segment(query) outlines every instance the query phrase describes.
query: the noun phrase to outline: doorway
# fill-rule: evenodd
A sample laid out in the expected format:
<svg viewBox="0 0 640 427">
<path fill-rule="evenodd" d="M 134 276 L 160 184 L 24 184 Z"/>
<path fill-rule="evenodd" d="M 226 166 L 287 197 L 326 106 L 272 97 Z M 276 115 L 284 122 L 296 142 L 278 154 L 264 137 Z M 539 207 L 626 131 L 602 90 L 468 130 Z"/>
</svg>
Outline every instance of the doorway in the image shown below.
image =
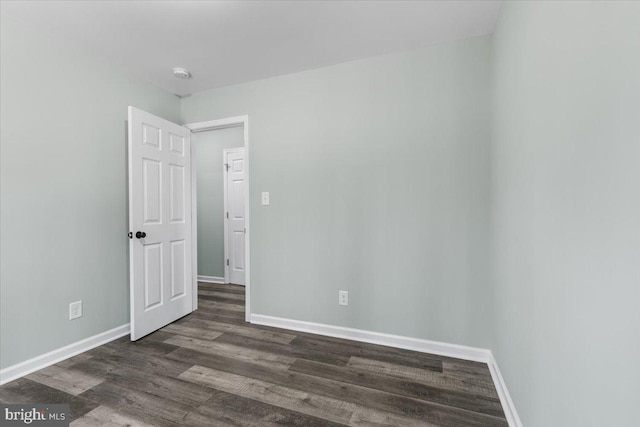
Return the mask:
<svg viewBox="0 0 640 427">
<path fill-rule="evenodd" d="M 226 119 L 188 124 L 184 126 L 192 131 L 192 190 L 193 266 L 194 282 L 225 283 L 244 285 L 246 305 L 245 320 L 250 321 L 250 238 L 249 205 L 249 159 L 248 116 L 241 116 Z M 194 294 L 194 307 L 197 307 L 197 290 Z"/>
</svg>

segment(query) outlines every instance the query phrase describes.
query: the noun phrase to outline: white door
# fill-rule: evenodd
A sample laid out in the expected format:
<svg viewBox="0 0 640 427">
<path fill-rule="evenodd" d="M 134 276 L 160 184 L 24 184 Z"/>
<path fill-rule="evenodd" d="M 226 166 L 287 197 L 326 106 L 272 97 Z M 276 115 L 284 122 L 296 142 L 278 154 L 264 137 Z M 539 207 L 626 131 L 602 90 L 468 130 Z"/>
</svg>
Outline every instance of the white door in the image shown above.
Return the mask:
<svg viewBox="0 0 640 427">
<path fill-rule="evenodd" d="M 183 127 L 129 106 L 128 115 L 129 209 L 130 245 L 130 281 L 131 339 L 136 340 L 193 311 L 192 264 L 190 130 Z"/>
<path fill-rule="evenodd" d="M 227 258 L 226 262 L 229 282 L 234 284 L 245 285 L 245 239 L 246 233 L 245 216 L 245 202 L 246 174 L 243 148 L 224 150 L 224 158 L 226 174 L 225 184 L 226 228 L 226 250 Z"/>
</svg>

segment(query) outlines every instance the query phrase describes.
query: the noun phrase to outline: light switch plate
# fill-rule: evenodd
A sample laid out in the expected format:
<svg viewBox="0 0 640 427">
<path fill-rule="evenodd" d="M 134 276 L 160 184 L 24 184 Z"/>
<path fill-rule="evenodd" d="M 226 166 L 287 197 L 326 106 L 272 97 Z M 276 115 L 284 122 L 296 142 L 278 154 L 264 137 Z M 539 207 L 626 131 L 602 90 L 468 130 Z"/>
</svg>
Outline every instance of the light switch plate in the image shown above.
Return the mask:
<svg viewBox="0 0 640 427">
<path fill-rule="evenodd" d="M 261 203 L 261 204 L 266 206 L 269 205 L 270 205 L 270 196 L 269 192 L 262 192 Z"/>
</svg>

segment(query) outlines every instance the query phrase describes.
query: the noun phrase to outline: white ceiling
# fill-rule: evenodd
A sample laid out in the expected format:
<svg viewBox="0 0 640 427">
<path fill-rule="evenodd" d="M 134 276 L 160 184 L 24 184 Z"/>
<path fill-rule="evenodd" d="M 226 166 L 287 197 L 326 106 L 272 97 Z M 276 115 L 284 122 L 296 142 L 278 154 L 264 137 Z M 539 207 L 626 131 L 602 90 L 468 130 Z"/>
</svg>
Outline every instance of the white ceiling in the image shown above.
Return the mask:
<svg viewBox="0 0 640 427">
<path fill-rule="evenodd" d="M 501 1 L 21 1 L 2 1 L 0 12 L 15 19 L 61 38 L 90 54 L 102 57 L 133 74 L 171 92 L 181 96 L 208 89 L 321 67 L 351 60 L 418 48 L 428 45 L 488 34 L 494 31 Z M 179 80 L 171 74 L 172 67 L 186 67 L 194 76 L 188 80 Z"/>
</svg>

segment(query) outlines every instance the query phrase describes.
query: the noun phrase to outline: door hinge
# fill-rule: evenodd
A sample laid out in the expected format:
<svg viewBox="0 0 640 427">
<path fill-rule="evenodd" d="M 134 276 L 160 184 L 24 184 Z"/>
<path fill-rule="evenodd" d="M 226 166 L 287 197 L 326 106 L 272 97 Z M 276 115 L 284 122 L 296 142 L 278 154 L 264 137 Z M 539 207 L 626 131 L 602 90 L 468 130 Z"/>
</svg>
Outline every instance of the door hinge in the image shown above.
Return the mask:
<svg viewBox="0 0 640 427">
<path fill-rule="evenodd" d="M 228 220 L 229 216 L 229 212 L 226 212 L 226 217 Z"/>
<path fill-rule="evenodd" d="M 246 228 L 244 228 L 244 234 L 246 234 Z"/>
<path fill-rule="evenodd" d="M 229 266 L 229 259 L 226 260 L 226 265 Z"/>
<path fill-rule="evenodd" d="M 227 173 L 229 170 L 230 165 L 226 163 L 225 162 L 225 166 Z"/>
</svg>

